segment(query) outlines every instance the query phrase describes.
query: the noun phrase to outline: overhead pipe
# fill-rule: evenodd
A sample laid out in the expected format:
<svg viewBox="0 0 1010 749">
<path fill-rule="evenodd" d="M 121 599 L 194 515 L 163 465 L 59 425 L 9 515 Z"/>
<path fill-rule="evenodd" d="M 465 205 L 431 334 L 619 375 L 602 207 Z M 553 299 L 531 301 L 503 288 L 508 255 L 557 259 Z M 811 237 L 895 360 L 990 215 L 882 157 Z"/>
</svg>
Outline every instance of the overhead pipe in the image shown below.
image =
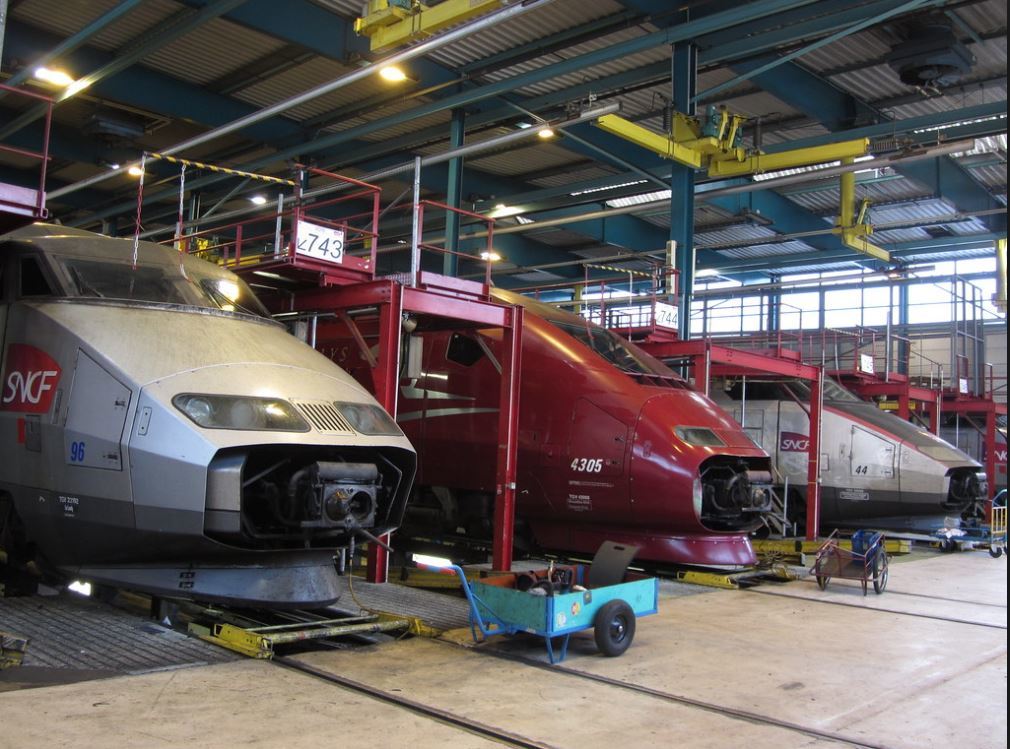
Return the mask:
<svg viewBox="0 0 1010 749">
<path fill-rule="evenodd" d="M 574 118 L 544 123 L 541 127 L 527 128 L 483 141 L 466 145 L 437 154 L 426 156 L 419 159 L 422 168 L 460 157 L 465 157 L 487 151 L 506 147 L 535 136 L 540 129 L 547 127 L 558 130 L 580 123 L 593 120 L 605 114 L 613 113 L 619 109 L 619 104 L 614 103 L 586 111 Z M 359 182 L 374 182 L 400 174 L 405 174 L 415 170 L 419 160 L 415 159 L 380 170 L 361 175 L 356 178 Z M 312 199 L 347 189 L 349 184 L 341 183 L 303 192 L 301 200 Z M 216 218 L 221 221 L 252 215 L 263 209 L 255 206 L 250 206 L 221 214 Z M 173 229 L 166 227 L 147 231 L 139 235 L 142 239 L 166 233 Z M 186 222 L 184 229 L 200 224 L 200 220 Z M 295 201 L 295 196 L 285 196 L 284 204 Z"/>
<path fill-rule="evenodd" d="M 526 0 L 429 39 L 330 81 L 209 131 L 161 150 L 162 154 L 171 155 L 201 145 L 279 114 L 324 95 L 345 87 L 374 74 L 382 67 L 403 63 L 426 54 L 504 21 L 520 16 L 535 8 L 544 6 L 554 0 Z M 137 163 L 125 165 L 115 170 L 109 170 L 50 192 L 49 198 L 54 199 L 102 182 L 127 171 Z"/>
</svg>

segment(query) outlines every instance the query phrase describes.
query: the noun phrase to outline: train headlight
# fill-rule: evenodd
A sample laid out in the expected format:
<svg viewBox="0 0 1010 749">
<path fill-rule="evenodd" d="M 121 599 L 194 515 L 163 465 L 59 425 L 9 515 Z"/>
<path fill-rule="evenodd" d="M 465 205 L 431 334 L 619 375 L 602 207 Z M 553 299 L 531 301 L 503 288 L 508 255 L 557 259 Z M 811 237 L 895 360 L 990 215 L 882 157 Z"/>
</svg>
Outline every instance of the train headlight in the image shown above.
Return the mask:
<svg viewBox="0 0 1010 749">
<path fill-rule="evenodd" d="M 677 426 L 674 431 L 677 437 L 688 444 L 699 446 L 711 446 L 720 447 L 725 445 L 725 442 L 711 429 L 703 427 Z"/>
<path fill-rule="evenodd" d="M 697 516 L 701 518 L 704 492 L 703 491 L 703 485 L 700 477 L 696 477 L 693 482 L 693 497 L 692 495 L 694 509 Z"/>
<path fill-rule="evenodd" d="M 395 421 L 378 405 L 363 403 L 335 402 L 334 405 L 356 432 L 368 435 L 401 435 L 402 433 Z"/>
<path fill-rule="evenodd" d="M 308 432 L 310 427 L 289 402 L 277 399 L 256 397 L 199 394 L 178 394 L 172 401 L 176 408 L 201 427 L 212 429 L 224 429 L 254 431 L 281 431 Z"/>
</svg>

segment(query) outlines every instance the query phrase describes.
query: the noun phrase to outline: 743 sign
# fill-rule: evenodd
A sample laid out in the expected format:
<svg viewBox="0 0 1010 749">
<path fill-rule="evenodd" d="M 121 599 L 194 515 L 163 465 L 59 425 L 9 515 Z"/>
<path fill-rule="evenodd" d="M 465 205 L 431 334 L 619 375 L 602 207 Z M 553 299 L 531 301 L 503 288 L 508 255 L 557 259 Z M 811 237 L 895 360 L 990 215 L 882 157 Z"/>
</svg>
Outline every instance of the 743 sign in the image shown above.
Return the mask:
<svg viewBox="0 0 1010 749">
<path fill-rule="evenodd" d="M 341 263 L 343 259 L 345 246 L 345 231 L 298 220 L 297 225 L 297 232 L 296 253 L 333 263 Z"/>
</svg>

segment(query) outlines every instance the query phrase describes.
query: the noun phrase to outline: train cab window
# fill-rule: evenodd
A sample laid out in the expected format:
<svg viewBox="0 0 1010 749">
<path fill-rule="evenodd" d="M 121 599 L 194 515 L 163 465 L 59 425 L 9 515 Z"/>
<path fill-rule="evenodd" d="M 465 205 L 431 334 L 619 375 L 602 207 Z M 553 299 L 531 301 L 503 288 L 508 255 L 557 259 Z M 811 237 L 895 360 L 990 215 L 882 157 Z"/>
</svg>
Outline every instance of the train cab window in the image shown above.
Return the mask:
<svg viewBox="0 0 1010 749">
<path fill-rule="evenodd" d="M 741 381 L 734 382 L 731 387 L 726 390 L 726 394 L 734 400 L 773 400 L 788 399 L 789 395 L 783 390 L 783 384 L 778 382 L 765 382 L 748 380 L 745 384 Z M 809 390 L 806 397 L 809 401 Z"/>
<path fill-rule="evenodd" d="M 482 358 L 486 354 L 479 342 L 472 337 L 457 333 L 454 333 L 449 341 L 446 354 L 446 358 L 451 361 L 466 367 L 470 367 Z"/>
<path fill-rule="evenodd" d="M 44 271 L 37 257 L 21 257 L 19 265 L 20 273 L 19 296 L 54 296 L 55 292 Z"/>
</svg>

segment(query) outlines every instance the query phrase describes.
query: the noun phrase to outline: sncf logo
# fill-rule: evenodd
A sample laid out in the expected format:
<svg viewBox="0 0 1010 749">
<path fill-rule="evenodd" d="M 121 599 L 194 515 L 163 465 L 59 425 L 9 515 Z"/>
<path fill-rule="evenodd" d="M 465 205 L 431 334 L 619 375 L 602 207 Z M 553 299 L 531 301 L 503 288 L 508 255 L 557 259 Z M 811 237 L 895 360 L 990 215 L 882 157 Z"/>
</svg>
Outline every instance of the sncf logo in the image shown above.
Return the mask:
<svg viewBox="0 0 1010 749">
<path fill-rule="evenodd" d="M 803 452 L 808 451 L 809 441 L 808 436 L 803 434 L 783 431 L 780 437 L 780 451 Z"/>
<path fill-rule="evenodd" d="M 2 393 L 0 393 L 0 410 L 30 413 L 47 413 L 50 408 L 61 373 L 59 365 L 45 352 L 26 344 L 11 344 L 7 351 L 7 360 L 2 382 Z"/>
</svg>

